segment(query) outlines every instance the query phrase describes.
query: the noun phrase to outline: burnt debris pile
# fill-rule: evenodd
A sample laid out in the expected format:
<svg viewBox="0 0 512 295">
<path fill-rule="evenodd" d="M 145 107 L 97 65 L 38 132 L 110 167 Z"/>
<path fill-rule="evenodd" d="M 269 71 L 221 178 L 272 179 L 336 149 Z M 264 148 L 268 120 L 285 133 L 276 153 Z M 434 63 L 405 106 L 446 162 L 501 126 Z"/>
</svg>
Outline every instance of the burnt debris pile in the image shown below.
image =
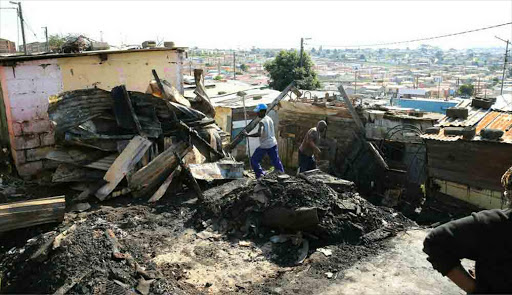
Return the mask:
<svg viewBox="0 0 512 295">
<path fill-rule="evenodd" d="M 300 232 L 307 236 L 325 243 L 336 243 L 345 242 L 353 244 L 370 243 L 390 236 L 398 231 L 415 224 L 400 213 L 395 212 L 391 209 L 374 206 L 363 198 L 354 190 L 353 183 L 339 179 L 316 170 L 296 177 L 285 175 L 270 174 L 258 181 L 254 180 L 238 180 L 228 183 L 205 192 L 205 210 L 202 211 L 203 219 L 215 220 L 216 229 L 222 232 L 231 233 L 241 231 L 245 237 L 250 236 L 261 238 L 267 233 L 274 233 L 288 234 Z"/>
<path fill-rule="evenodd" d="M 164 243 L 165 238 L 183 230 L 182 226 L 173 218 L 175 213 L 166 212 L 173 210 L 167 208 L 162 213 L 143 205 L 137 205 L 113 210 L 111 206 L 93 212 L 77 214 L 74 218 L 67 220 L 61 227 L 29 239 L 23 247 L 15 247 L 0 256 L 0 268 L 10 270 L 2 274 L 2 292 L 8 293 L 73 294 L 197 294 L 192 287 L 182 282 L 178 282 L 173 275 L 163 274 L 152 260 Z"/>
</svg>

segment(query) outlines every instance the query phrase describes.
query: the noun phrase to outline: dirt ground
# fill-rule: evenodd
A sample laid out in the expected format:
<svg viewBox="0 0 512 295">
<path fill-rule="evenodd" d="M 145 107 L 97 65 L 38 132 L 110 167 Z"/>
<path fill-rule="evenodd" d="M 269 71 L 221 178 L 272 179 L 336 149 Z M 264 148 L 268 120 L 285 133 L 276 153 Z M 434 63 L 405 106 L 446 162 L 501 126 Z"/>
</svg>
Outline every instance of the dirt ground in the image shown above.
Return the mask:
<svg viewBox="0 0 512 295">
<path fill-rule="evenodd" d="M 288 232 L 285 241 L 269 241 L 281 232 L 269 229 L 256 232 L 234 228 L 228 232 L 222 218 L 198 218 L 204 208 L 190 201 L 194 196 L 189 192 L 182 194 L 169 193 L 156 204 L 148 204 L 145 200 L 126 197 L 94 204 L 92 209 L 81 213 L 67 213 L 64 222 L 8 232 L 0 235 L 0 293 L 51 293 L 70 282 L 75 283 L 69 290 L 69 294 L 132 294 L 140 292 L 141 282 L 149 285 L 147 294 L 384 294 L 463 294 L 456 286 L 433 270 L 422 251 L 422 243 L 428 231 L 406 222 L 399 215 L 386 208 L 379 209 L 361 201 L 360 205 L 367 209 L 366 218 L 385 224 L 409 224 L 404 228 L 396 227 L 396 236 L 382 240 L 378 239 L 370 243 L 353 243 L 337 238 L 335 242 L 304 233 Z M 64 237 L 59 246 L 53 248 L 39 261 L 30 258 L 56 236 L 74 226 L 74 231 Z M 303 193 L 292 182 L 289 192 L 299 195 Z M 295 263 L 302 254 L 306 257 L 301 263 Z M 381 227 L 371 223 L 371 230 Z"/>
</svg>

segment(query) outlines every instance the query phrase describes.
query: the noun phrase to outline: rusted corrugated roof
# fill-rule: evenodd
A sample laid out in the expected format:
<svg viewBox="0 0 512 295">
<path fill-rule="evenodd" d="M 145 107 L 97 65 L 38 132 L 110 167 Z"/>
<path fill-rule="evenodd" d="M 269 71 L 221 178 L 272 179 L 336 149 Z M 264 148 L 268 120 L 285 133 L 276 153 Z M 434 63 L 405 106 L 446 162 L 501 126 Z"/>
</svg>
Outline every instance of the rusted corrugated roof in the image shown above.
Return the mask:
<svg viewBox="0 0 512 295">
<path fill-rule="evenodd" d="M 471 105 L 471 100 L 464 100 L 456 106 L 468 109 L 468 119 L 454 118 L 448 117 L 446 116 L 440 120 L 436 126 L 447 127 L 460 127 L 473 126 L 481 120 L 491 109 L 485 109 L 473 107 Z"/>
<path fill-rule="evenodd" d="M 482 129 L 494 129 L 503 130 L 504 134 L 499 142 L 503 143 L 512 144 L 512 112 L 492 111 L 485 109 L 480 109 L 478 117 L 482 114 L 482 117 L 474 123 L 475 119 L 469 118 L 465 121 L 463 125 L 454 125 L 459 127 L 473 126 L 476 130 L 476 134 L 472 141 L 486 141 L 479 136 Z M 450 136 L 452 135 L 445 135 L 443 127 L 447 127 L 447 125 L 441 125 L 442 128 L 438 134 L 426 134 L 422 135 L 422 138 L 426 139 L 444 141 L 456 141 L 462 139 L 462 135 Z"/>
</svg>

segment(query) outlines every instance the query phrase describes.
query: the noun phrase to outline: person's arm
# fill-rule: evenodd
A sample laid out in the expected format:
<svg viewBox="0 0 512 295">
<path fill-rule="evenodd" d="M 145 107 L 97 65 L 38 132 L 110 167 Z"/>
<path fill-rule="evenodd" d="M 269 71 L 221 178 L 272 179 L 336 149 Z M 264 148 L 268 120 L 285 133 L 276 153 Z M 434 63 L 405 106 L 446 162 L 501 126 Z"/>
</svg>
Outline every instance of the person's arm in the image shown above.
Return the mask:
<svg viewBox="0 0 512 295">
<path fill-rule="evenodd" d="M 461 265 L 458 266 L 450 270 L 446 275 L 450 280 L 454 282 L 457 286 L 463 290 L 468 293 L 474 293 L 476 290 L 476 282 L 475 278 L 470 275 Z"/>
<path fill-rule="evenodd" d="M 264 127 L 263 123 L 260 122 L 259 124 L 258 131 L 256 133 L 250 134 L 249 134 L 245 131 L 244 130 L 244 135 L 247 137 L 260 137 L 262 133 L 262 131 Z"/>
<path fill-rule="evenodd" d="M 449 222 L 436 228 L 429 233 L 424 242 L 424 247 L 423 251 L 428 255 L 427 259 L 437 271 L 446 276 L 461 288 L 468 292 L 474 292 L 476 287 L 476 280 L 470 276 L 462 266 L 460 260 L 464 258 L 475 260 L 486 250 L 486 246 L 490 239 L 496 232 L 505 216 L 503 212 L 499 210 L 486 210 L 478 213 L 474 213 L 470 216 Z"/>
</svg>

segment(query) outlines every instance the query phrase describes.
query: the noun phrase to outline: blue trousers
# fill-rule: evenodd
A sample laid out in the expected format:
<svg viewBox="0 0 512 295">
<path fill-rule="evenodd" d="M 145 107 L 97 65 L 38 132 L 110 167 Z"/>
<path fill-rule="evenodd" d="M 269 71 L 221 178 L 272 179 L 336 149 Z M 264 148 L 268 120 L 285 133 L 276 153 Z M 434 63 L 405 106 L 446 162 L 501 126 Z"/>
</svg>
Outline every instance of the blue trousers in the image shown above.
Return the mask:
<svg viewBox="0 0 512 295">
<path fill-rule="evenodd" d="M 277 145 L 267 149 L 259 148 L 261 147 L 256 148 L 251 158 L 251 164 L 254 171 L 256 175 L 256 178 L 260 178 L 264 173 L 260 163 L 264 155 L 267 154 L 269 155 L 271 162 L 275 169 L 279 171 L 284 172 L 284 168 L 279 157 Z"/>
</svg>

